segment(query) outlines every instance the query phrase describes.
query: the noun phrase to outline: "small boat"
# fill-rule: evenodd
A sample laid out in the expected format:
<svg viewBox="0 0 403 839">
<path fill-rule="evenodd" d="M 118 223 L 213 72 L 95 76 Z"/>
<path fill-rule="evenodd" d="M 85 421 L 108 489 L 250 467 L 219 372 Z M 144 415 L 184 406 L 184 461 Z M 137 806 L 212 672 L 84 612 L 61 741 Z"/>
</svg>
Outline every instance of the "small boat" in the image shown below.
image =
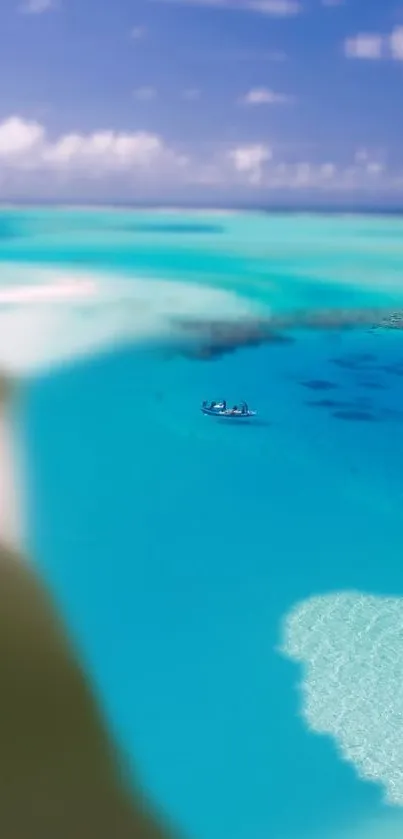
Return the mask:
<svg viewBox="0 0 403 839">
<path fill-rule="evenodd" d="M 202 413 L 206 415 L 211 416 L 229 419 L 247 419 L 256 416 L 257 412 L 249 409 L 245 402 L 240 405 L 233 408 L 227 408 L 225 403 L 219 402 L 221 403 L 208 404 L 207 402 L 203 402 L 201 408 Z"/>
</svg>

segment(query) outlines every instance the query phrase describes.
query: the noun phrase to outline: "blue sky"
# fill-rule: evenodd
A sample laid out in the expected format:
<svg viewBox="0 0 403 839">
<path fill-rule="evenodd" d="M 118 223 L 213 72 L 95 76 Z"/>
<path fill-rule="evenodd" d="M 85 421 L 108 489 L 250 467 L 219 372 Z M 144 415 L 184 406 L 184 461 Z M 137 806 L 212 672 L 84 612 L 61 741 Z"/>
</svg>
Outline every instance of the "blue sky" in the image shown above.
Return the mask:
<svg viewBox="0 0 403 839">
<path fill-rule="evenodd" d="M 402 102 L 403 80 L 403 0 L 233 0 L 67 0 L 2 0 L 0 11 L 0 152 L 2 193 L 95 197 L 153 198 L 175 194 L 202 200 L 227 196 L 265 203 L 266 196 L 292 201 L 308 194 L 322 199 L 356 200 L 359 196 L 373 204 L 376 197 L 396 202 L 403 191 Z"/>
</svg>

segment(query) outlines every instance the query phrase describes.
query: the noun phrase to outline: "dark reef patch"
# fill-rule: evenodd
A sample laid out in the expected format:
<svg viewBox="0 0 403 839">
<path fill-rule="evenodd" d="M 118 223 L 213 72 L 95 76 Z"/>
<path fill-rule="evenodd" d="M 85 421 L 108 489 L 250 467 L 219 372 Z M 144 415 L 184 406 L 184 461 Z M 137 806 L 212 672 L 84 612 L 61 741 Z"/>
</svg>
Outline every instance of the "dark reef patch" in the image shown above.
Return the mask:
<svg viewBox="0 0 403 839">
<path fill-rule="evenodd" d="M 182 354 L 186 357 L 195 360 L 206 361 L 210 361 L 215 360 L 225 354 L 225 350 L 219 350 L 209 346 L 204 346 L 185 350 Z M 231 352 L 227 349 L 227 353 Z M 235 351 L 235 347 L 234 349 L 230 351 Z"/>
<path fill-rule="evenodd" d="M 260 317 L 251 317 L 237 321 L 213 320 L 178 317 L 171 319 L 172 326 L 191 341 L 178 350 L 190 358 L 211 359 L 244 347 L 252 347 L 264 344 L 285 345 L 290 344 L 296 339 L 289 334 L 291 330 L 300 331 L 312 330 L 326 333 L 335 330 L 339 336 L 342 329 L 349 327 L 367 331 L 370 328 L 403 330 L 403 309 L 395 311 L 380 309 L 345 309 L 341 310 L 295 311 Z M 377 357 L 374 353 L 362 352 L 343 355 L 329 359 L 330 363 L 344 369 L 367 374 L 382 369 L 403 377 L 403 365 L 390 365 L 386 368 L 381 368 Z"/>
<path fill-rule="evenodd" d="M 287 346 L 294 343 L 295 338 L 279 332 L 269 331 L 259 331 L 255 329 L 251 329 L 248 325 L 244 325 L 242 332 L 239 325 L 235 326 L 227 325 L 226 329 L 222 326 L 218 329 L 212 326 L 208 339 L 202 343 L 192 343 L 181 350 L 183 355 L 190 358 L 201 360 L 210 360 L 221 357 L 226 354 L 232 353 L 241 348 L 253 347 L 257 347 L 265 343 L 283 346 Z"/>
<path fill-rule="evenodd" d="M 373 414 L 368 411 L 360 410 L 340 410 L 332 413 L 332 416 L 338 419 L 347 421 L 358 422 L 376 422 L 377 418 Z"/>
<path fill-rule="evenodd" d="M 341 400 L 337 400 L 325 398 L 323 399 L 306 401 L 305 404 L 311 407 L 324 408 L 333 409 L 331 408 L 345 409 L 349 409 L 355 406 L 352 406 L 351 402 Z"/>
<path fill-rule="evenodd" d="M 387 373 L 401 377 L 403 376 L 403 362 L 397 362 L 395 363 L 383 366 L 381 369 Z"/>
<path fill-rule="evenodd" d="M 296 339 L 288 334 L 281 333 L 277 332 L 271 332 L 266 335 L 265 340 L 266 343 L 274 344 L 279 345 L 287 345 L 295 343 Z"/>
<path fill-rule="evenodd" d="M 389 408 L 385 408 L 381 410 L 380 415 L 382 419 L 388 421 L 388 420 L 393 421 L 403 421 L 403 411 L 397 409 Z"/>
<path fill-rule="evenodd" d="M 388 387 L 385 383 L 373 381 L 360 381 L 362 382 L 358 382 L 358 386 L 362 388 L 369 389 L 367 390 L 379 391 L 388 389 Z"/>
<path fill-rule="evenodd" d="M 312 390 L 319 391 L 326 391 L 335 389 L 339 386 L 335 382 L 328 380 L 312 379 L 314 380 L 302 381 L 300 383 L 301 385 Z"/>
<path fill-rule="evenodd" d="M 370 353 L 358 353 L 354 354 L 351 354 L 330 359 L 331 363 L 344 369 L 357 370 L 370 370 L 377 361 L 377 357 Z"/>
<path fill-rule="evenodd" d="M 328 360 L 333 364 L 343 369 L 349 369 L 353 370 L 360 369 L 360 365 L 346 358 L 332 358 Z"/>
<path fill-rule="evenodd" d="M 360 363 L 364 363 L 366 364 L 372 362 L 377 362 L 377 356 L 371 353 L 356 353 L 354 354 L 349 354 L 350 360 Z"/>
</svg>

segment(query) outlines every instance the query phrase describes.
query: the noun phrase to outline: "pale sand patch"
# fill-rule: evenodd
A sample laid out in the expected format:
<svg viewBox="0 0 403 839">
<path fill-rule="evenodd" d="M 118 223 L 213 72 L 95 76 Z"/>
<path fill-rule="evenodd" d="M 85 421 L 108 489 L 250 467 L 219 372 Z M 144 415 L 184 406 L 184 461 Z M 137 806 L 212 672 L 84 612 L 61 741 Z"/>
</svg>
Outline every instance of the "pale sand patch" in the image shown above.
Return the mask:
<svg viewBox="0 0 403 839">
<path fill-rule="evenodd" d="M 332 736 L 337 747 L 340 757 L 353 765 L 359 777 L 380 784 L 387 804 L 403 807 L 403 598 L 374 596 L 352 591 L 322 596 L 316 596 L 300 603 L 287 615 L 284 626 L 281 652 L 302 666 L 302 678 L 299 686 L 302 717 L 311 731 Z"/>
<path fill-rule="evenodd" d="M 140 277 L 121 278 L 107 273 L 74 271 L 13 265 L 4 269 L 3 281 L 0 285 L 0 369 L 18 378 L 31 376 L 93 354 L 148 340 L 177 339 L 177 318 L 197 319 L 214 317 L 236 322 L 255 315 L 261 310 L 254 303 L 232 292 L 199 284 Z"/>
</svg>

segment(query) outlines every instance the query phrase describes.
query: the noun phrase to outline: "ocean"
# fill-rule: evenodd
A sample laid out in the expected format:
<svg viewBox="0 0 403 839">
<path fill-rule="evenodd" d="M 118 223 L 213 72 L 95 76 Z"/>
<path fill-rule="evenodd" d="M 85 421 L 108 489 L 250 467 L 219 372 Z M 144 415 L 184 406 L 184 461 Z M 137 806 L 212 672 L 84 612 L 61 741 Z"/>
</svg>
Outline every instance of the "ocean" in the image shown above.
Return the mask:
<svg viewBox="0 0 403 839">
<path fill-rule="evenodd" d="M 17 425 L 25 459 L 26 538 L 32 560 L 47 582 L 94 685 L 115 737 L 147 792 L 186 838 L 209 839 L 393 839 L 401 835 L 403 794 L 402 679 L 403 584 L 401 511 L 403 498 L 403 334 L 397 330 L 293 330 L 283 342 L 245 348 L 208 360 L 186 357 L 174 344 L 176 318 L 241 319 L 259 314 L 377 306 L 403 308 L 403 219 L 397 217 L 338 215 L 11 208 L 0 213 L 0 365 L 23 381 Z M 200 413 L 201 400 L 223 398 L 232 404 L 244 399 L 259 412 L 254 424 L 221 423 Z"/>
</svg>

